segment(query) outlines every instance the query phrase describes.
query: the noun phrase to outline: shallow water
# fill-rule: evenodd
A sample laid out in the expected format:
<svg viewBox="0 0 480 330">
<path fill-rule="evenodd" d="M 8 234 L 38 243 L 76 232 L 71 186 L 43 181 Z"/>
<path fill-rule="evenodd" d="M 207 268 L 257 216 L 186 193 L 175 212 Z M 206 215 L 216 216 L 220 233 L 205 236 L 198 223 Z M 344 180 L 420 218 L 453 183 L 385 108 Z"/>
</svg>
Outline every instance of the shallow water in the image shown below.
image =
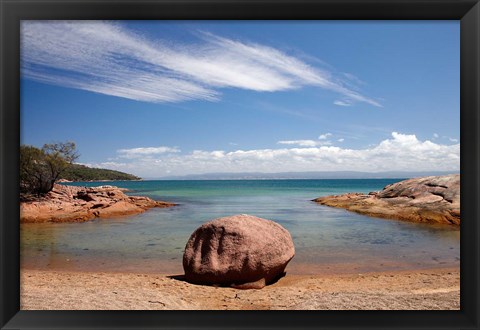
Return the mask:
<svg viewBox="0 0 480 330">
<path fill-rule="evenodd" d="M 36 224 L 21 224 L 21 267 L 40 269 L 58 269 L 118 272 L 182 273 L 182 256 L 184 247 L 191 233 L 204 222 L 219 217 L 243 213 L 249 214 L 276 221 L 290 231 L 295 244 L 296 254 L 286 270 L 291 273 L 303 274 L 376 271 L 458 266 L 460 255 L 460 231 L 455 227 L 418 224 L 373 218 L 342 210 L 316 204 L 310 200 L 320 196 L 350 192 L 366 192 L 380 190 L 386 185 L 401 180 L 397 179 L 370 179 L 366 180 L 244 180 L 222 181 L 154 181 L 74 183 L 80 185 L 96 186 L 109 184 L 130 189 L 129 195 L 143 195 L 180 204 L 176 207 L 165 209 L 152 209 L 140 215 L 111 219 L 102 219 L 84 223 Z"/>
</svg>

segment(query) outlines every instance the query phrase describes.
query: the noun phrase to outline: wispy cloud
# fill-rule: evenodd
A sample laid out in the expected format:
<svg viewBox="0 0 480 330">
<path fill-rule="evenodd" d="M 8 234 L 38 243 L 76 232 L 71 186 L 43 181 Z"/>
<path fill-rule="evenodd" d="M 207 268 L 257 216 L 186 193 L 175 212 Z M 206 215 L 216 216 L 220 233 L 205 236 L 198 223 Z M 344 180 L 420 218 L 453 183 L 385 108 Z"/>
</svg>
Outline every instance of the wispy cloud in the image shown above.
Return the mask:
<svg viewBox="0 0 480 330">
<path fill-rule="evenodd" d="M 349 101 L 347 101 L 337 100 L 333 102 L 335 105 L 340 106 L 348 107 L 353 105 L 353 103 Z"/>
<path fill-rule="evenodd" d="M 150 158 L 132 158 L 128 164 L 110 162 L 93 165 L 121 170 L 147 177 L 159 177 L 167 175 L 177 175 L 214 172 L 271 172 L 306 171 L 333 171 L 348 170 L 374 172 L 385 171 L 458 171 L 460 164 L 460 144 L 448 145 L 437 144 L 427 140 L 422 142 L 414 135 L 403 134 L 396 132 L 392 132 L 391 137 L 364 149 L 352 149 L 333 146 L 311 146 L 271 149 L 236 150 L 229 152 L 221 150 L 210 151 L 198 150 L 186 154 L 178 153 L 160 154 Z"/>
<path fill-rule="evenodd" d="M 458 141 L 458 139 L 454 138 L 449 138 L 449 141 L 452 142 L 457 143 Z"/>
<path fill-rule="evenodd" d="M 306 140 L 289 140 L 285 141 L 279 141 L 276 143 L 280 144 L 293 145 L 297 145 L 301 147 L 314 147 L 322 145 L 330 144 L 330 142 L 328 141 L 324 141 Z"/>
<path fill-rule="evenodd" d="M 327 133 L 319 135 L 318 139 L 321 140 L 325 140 L 331 136 L 332 136 L 332 133 Z"/>
<path fill-rule="evenodd" d="M 265 45 L 229 39 L 204 32 L 200 33 L 195 42 L 188 44 L 170 40 L 153 40 L 128 29 L 117 22 L 93 21 L 23 21 L 21 29 L 22 75 L 27 78 L 45 83 L 79 89 L 141 101 L 158 103 L 197 100 L 215 101 L 221 98 L 221 88 L 237 88 L 260 92 L 272 92 L 296 89 L 306 86 L 316 86 L 340 94 L 350 102 L 363 102 L 376 106 L 381 106 L 377 101 L 364 95 L 344 84 L 330 72 L 314 67 L 285 52 Z"/>
<path fill-rule="evenodd" d="M 327 139 L 332 136 L 332 133 L 324 133 L 326 134 L 321 134 L 318 138 L 318 140 L 282 140 L 277 142 L 277 144 L 290 145 L 296 145 L 302 147 L 312 147 L 330 145 L 333 143 Z"/>
<path fill-rule="evenodd" d="M 142 157 L 162 154 L 171 153 L 177 153 L 181 151 L 177 148 L 173 147 L 159 146 L 161 147 L 145 147 L 126 149 L 121 149 L 117 150 L 117 152 L 121 158 L 130 158 L 130 159 Z"/>
</svg>

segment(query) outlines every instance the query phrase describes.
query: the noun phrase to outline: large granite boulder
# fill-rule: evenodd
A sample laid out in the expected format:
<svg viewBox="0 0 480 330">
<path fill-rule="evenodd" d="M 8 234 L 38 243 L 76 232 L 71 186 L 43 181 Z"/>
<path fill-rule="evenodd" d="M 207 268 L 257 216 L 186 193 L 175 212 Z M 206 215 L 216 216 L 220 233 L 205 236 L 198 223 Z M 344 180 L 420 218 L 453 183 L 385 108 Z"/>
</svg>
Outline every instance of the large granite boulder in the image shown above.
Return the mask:
<svg viewBox="0 0 480 330">
<path fill-rule="evenodd" d="M 187 242 L 183 258 L 183 264 L 186 280 L 190 283 L 211 285 L 230 286 L 241 288 L 260 288 L 275 281 L 285 274 L 284 270 L 288 263 L 294 256 L 295 250 L 291 236 L 287 230 L 278 224 L 272 221 L 248 215 L 237 215 L 228 217 L 219 218 L 204 224 L 195 231 Z"/>
<path fill-rule="evenodd" d="M 352 211 L 370 216 L 416 222 L 439 224 L 460 225 L 460 175 L 456 174 L 451 175 L 422 177 L 410 179 L 398 182 L 387 186 L 380 192 L 371 192 L 368 194 L 356 193 L 321 197 L 312 200 L 320 204 L 329 206 L 343 208 Z"/>
</svg>

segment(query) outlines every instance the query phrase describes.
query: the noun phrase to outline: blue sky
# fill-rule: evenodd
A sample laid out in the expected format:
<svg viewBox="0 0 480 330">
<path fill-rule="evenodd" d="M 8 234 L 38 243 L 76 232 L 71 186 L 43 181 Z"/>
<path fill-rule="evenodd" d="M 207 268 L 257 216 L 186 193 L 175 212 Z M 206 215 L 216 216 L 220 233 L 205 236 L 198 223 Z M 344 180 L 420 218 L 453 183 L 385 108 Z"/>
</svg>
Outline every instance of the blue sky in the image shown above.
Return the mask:
<svg viewBox="0 0 480 330">
<path fill-rule="evenodd" d="M 373 172 L 394 170 L 415 171 L 458 171 L 460 162 L 459 43 L 459 21 L 346 22 L 342 21 L 277 21 L 273 22 L 227 21 L 132 21 L 124 22 L 24 21 L 22 25 L 21 134 L 22 143 L 38 146 L 57 141 L 75 141 L 80 155 L 79 163 L 129 172 L 146 178 L 214 172 L 264 172 L 352 170 Z"/>
</svg>

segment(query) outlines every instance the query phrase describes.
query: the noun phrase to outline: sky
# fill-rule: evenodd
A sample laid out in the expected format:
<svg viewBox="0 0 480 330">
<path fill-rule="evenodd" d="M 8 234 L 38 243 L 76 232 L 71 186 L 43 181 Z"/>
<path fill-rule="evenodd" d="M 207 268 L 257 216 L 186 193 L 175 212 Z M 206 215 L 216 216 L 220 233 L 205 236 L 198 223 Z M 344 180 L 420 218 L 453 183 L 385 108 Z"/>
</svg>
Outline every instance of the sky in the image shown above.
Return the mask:
<svg viewBox="0 0 480 330">
<path fill-rule="evenodd" d="M 459 171 L 460 161 L 460 26 L 457 21 L 21 21 L 21 143 L 41 147 L 44 143 L 75 141 L 80 157 L 77 162 L 85 165 L 118 170 L 148 178 L 219 172 L 259 172 L 352 171 L 376 172 L 391 171 Z"/>
</svg>

